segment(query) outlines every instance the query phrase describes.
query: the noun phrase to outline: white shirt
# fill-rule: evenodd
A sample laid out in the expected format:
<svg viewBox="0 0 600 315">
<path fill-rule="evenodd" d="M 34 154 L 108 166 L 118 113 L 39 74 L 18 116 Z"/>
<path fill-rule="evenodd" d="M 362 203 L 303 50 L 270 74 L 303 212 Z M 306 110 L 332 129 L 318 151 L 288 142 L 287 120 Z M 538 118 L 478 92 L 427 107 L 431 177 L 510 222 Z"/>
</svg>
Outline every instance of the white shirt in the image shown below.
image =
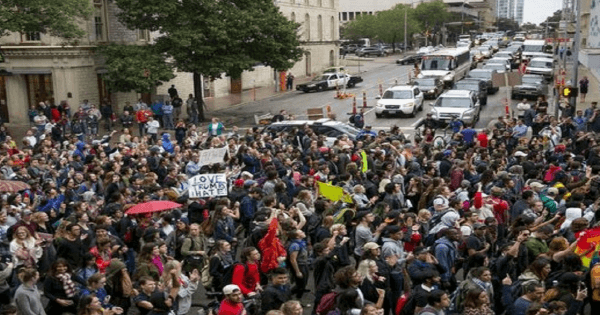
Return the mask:
<svg viewBox="0 0 600 315">
<path fill-rule="evenodd" d="M 160 124 L 157 120 L 153 120 L 153 121 L 148 122 L 146 126 L 147 126 L 147 132 L 151 134 L 157 134 L 160 126 Z"/>
</svg>

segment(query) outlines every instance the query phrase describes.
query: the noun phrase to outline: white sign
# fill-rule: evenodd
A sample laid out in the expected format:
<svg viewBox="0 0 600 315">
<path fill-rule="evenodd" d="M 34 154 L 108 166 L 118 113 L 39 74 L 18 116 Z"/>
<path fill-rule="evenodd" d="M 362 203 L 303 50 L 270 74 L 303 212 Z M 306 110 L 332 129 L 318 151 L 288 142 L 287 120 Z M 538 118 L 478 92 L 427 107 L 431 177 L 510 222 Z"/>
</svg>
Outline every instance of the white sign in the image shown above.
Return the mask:
<svg viewBox="0 0 600 315">
<path fill-rule="evenodd" d="M 208 165 L 216 163 L 223 163 L 224 161 L 225 154 L 227 153 L 227 147 L 222 147 L 224 148 L 215 148 L 211 149 L 203 150 L 199 152 L 199 161 L 200 165 Z"/>
<path fill-rule="evenodd" d="M 188 180 L 189 188 L 188 187 L 189 198 L 199 198 L 215 196 L 225 196 L 228 194 L 227 183 L 227 179 L 225 174 L 203 174 L 192 177 Z"/>
</svg>

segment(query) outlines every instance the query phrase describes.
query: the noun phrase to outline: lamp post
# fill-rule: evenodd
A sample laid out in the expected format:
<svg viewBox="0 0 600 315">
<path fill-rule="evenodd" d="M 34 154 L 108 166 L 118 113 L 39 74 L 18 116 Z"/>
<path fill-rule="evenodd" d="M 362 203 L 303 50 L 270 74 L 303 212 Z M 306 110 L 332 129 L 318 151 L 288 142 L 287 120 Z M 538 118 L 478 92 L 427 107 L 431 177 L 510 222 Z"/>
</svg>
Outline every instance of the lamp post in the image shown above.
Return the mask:
<svg viewBox="0 0 600 315">
<path fill-rule="evenodd" d="M 581 1 L 579 0 L 574 0 L 575 4 L 576 4 L 575 8 L 576 28 L 574 39 L 572 55 L 573 55 L 573 59 L 572 82 L 572 86 L 575 87 L 578 85 L 578 70 L 580 42 L 580 37 L 581 27 L 580 20 L 581 20 L 579 15 L 581 11 L 580 9 Z M 571 97 L 570 102 L 571 106 L 576 107 L 576 103 L 577 97 Z"/>
</svg>

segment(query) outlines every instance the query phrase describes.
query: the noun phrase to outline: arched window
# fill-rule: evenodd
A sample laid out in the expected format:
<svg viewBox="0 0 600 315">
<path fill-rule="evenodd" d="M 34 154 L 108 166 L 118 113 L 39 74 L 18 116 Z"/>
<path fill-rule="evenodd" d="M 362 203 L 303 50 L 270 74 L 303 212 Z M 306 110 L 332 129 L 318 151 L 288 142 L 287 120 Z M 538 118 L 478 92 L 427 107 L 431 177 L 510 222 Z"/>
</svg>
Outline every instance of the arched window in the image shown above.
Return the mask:
<svg viewBox="0 0 600 315">
<path fill-rule="evenodd" d="M 336 39 L 335 35 L 335 31 L 336 27 L 335 24 L 335 20 L 334 16 L 331 16 L 330 23 L 330 36 L 331 40 L 335 40 Z"/>
<path fill-rule="evenodd" d="M 320 14 L 318 17 L 317 23 L 318 39 L 319 41 L 323 41 L 323 26 L 322 17 Z"/>
<path fill-rule="evenodd" d="M 292 22 L 296 22 L 296 16 L 294 11 L 293 13 L 292 11 L 291 16 L 290 18 Z"/>
<path fill-rule="evenodd" d="M 324 6 L 322 4 L 322 0 L 318 0 L 317 2 L 319 7 L 320 7 Z"/>
<path fill-rule="evenodd" d="M 335 0 L 329 0 L 330 2 L 330 7 L 333 8 L 335 7 Z"/>
<path fill-rule="evenodd" d="M 306 41 L 310 41 L 310 18 L 309 14 L 306 14 L 305 17 L 304 25 L 305 37 Z"/>
</svg>

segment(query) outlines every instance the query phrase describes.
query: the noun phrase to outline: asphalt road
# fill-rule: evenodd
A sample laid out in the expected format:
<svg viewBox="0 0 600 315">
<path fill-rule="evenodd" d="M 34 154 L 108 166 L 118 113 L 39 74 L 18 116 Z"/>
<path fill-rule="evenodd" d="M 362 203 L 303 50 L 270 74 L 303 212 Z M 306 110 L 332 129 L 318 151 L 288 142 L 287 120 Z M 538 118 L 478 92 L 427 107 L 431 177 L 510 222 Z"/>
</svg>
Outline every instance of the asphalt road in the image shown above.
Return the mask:
<svg viewBox="0 0 600 315">
<path fill-rule="evenodd" d="M 364 81 L 353 88 L 347 89 L 347 93 L 355 95 L 358 110 L 363 106 L 363 92 L 367 97 L 367 109 L 365 117 L 365 125 L 371 125 L 375 129 L 386 129 L 394 125 L 399 126 L 404 133 L 412 134 L 415 125 L 426 116 L 430 109 L 429 105 L 434 100 L 425 100 L 423 110 L 413 118 L 402 116 L 375 118 L 374 108 L 381 84 L 383 90 L 396 84 L 406 84 L 412 65 L 397 65 L 395 61 L 399 55 L 384 57 L 376 57 L 371 61 L 362 62 L 360 74 Z M 254 114 L 276 113 L 283 109 L 301 119 L 307 119 L 306 111 L 310 108 L 326 108 L 328 105 L 338 121 L 347 122 L 352 112 L 353 98 L 335 99 L 336 90 L 327 90 L 329 91 L 307 93 L 296 91 L 272 98 L 254 102 L 219 111 L 215 113 L 221 117 L 227 117 L 235 122 L 239 127 L 249 127 L 254 125 Z M 505 113 L 505 109 L 502 103 L 502 99 L 509 98 L 512 110 L 519 100 L 510 100 L 510 87 L 501 87 L 497 93 L 488 96 L 488 104 L 482 107 L 480 119 L 474 128 L 479 129 L 486 127 L 492 120 Z M 358 67 L 347 67 L 350 73 L 357 73 Z"/>
</svg>

